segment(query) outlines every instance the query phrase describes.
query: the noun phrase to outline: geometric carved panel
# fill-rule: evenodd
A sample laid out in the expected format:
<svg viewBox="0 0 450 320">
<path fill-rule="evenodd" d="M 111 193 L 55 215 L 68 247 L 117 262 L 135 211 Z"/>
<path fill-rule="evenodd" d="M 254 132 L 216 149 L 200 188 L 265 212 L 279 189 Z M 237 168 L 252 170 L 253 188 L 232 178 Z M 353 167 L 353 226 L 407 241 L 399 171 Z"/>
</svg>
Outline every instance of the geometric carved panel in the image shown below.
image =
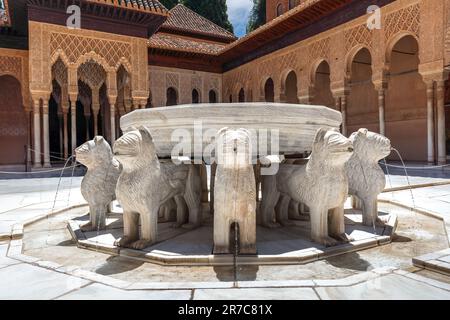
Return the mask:
<svg viewBox="0 0 450 320">
<path fill-rule="evenodd" d="M 399 10 L 390 14 L 386 17 L 385 28 L 385 39 L 388 40 L 394 35 L 400 31 L 409 31 L 419 37 L 420 31 L 420 6 L 417 2 L 417 4 Z"/>
<path fill-rule="evenodd" d="M 366 24 L 364 24 L 345 31 L 346 49 L 347 51 L 358 45 L 363 45 L 369 48 L 372 48 L 372 34 Z"/>
<path fill-rule="evenodd" d="M 115 67 L 122 57 L 125 57 L 131 64 L 131 49 L 130 44 L 124 42 L 112 41 L 94 38 L 83 37 L 74 35 L 59 33 L 51 33 L 50 46 L 51 57 L 58 49 L 62 49 L 71 63 L 75 63 L 80 56 L 93 51 L 104 58 L 108 63 L 110 67 Z"/>
</svg>

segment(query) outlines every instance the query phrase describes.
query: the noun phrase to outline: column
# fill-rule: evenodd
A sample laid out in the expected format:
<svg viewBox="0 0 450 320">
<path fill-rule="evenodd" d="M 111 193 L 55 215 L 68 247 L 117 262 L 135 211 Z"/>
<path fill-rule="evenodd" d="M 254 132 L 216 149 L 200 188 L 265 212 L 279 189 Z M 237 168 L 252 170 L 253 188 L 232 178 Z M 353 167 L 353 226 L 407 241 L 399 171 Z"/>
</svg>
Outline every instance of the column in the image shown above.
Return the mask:
<svg viewBox="0 0 450 320">
<path fill-rule="evenodd" d="M 436 90 L 437 112 L 437 124 L 438 146 L 438 164 L 441 165 L 446 164 L 446 138 L 445 109 L 445 81 L 440 80 L 436 82 Z"/>
<path fill-rule="evenodd" d="M 34 153 L 33 151 L 34 157 L 34 168 L 40 168 L 42 167 L 41 158 L 41 136 L 40 115 L 40 99 L 36 99 L 35 101 L 34 99 L 33 116 L 34 138 L 34 147 L 33 145 Z"/>
<path fill-rule="evenodd" d="M 434 119 L 434 81 L 428 81 L 427 84 L 427 146 L 428 164 L 435 164 L 435 141 L 434 136 L 435 132 Z"/>
<path fill-rule="evenodd" d="M 68 108 L 63 108 L 63 143 L 64 157 L 66 160 L 69 156 L 68 145 Z"/>
<path fill-rule="evenodd" d="M 77 147 L 77 130 L 76 111 L 76 96 L 71 96 L 70 100 L 71 120 L 71 149 L 72 155 L 75 155 L 75 150 Z"/>
<path fill-rule="evenodd" d="M 380 134 L 384 136 L 386 135 L 385 118 L 385 88 L 379 88 L 378 91 L 378 97 L 379 117 L 379 128 Z"/>
<path fill-rule="evenodd" d="M 342 134 L 345 136 L 347 136 L 347 96 L 345 93 L 343 96 L 342 94 L 340 101 L 341 101 L 341 105 L 342 123 Z"/>
<path fill-rule="evenodd" d="M 49 111 L 48 102 L 47 98 L 43 98 L 43 140 L 44 166 L 45 168 L 49 168 L 51 167 L 50 158 L 50 144 L 49 139 L 50 141 L 49 128 Z"/>
<path fill-rule="evenodd" d="M 94 136 L 98 136 L 99 133 L 98 128 L 98 117 L 100 109 L 100 106 L 96 106 L 92 105 L 93 112 L 92 116 L 94 123 Z"/>
<path fill-rule="evenodd" d="M 115 125 L 116 127 L 115 118 L 115 107 L 114 103 L 111 103 L 110 106 L 110 117 L 111 129 L 110 127 L 111 135 L 111 145 L 114 144 L 114 143 L 116 139 L 116 130 Z"/>
</svg>

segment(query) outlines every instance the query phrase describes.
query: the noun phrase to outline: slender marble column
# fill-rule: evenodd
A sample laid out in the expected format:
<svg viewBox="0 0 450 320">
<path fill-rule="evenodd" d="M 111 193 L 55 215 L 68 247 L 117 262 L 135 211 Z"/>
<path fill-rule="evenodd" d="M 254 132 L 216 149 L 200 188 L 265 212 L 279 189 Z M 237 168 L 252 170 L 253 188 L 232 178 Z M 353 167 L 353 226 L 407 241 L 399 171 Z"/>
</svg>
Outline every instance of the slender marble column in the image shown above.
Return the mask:
<svg viewBox="0 0 450 320">
<path fill-rule="evenodd" d="M 110 120 L 111 126 L 110 130 L 111 134 L 111 145 L 114 144 L 114 143 L 116 139 L 116 122 L 115 115 L 116 113 L 115 106 L 114 104 L 110 104 Z"/>
<path fill-rule="evenodd" d="M 342 122 L 342 134 L 345 136 L 347 136 L 347 94 L 346 96 L 345 94 L 341 96 L 341 104 Z"/>
<path fill-rule="evenodd" d="M 435 137 L 434 114 L 434 81 L 429 81 L 427 84 L 427 144 L 428 164 L 435 164 Z"/>
<path fill-rule="evenodd" d="M 443 165 L 441 164 L 446 164 L 446 139 L 445 108 L 445 83 L 443 80 L 439 80 L 436 84 L 437 85 L 436 90 L 437 112 L 437 123 L 438 145 L 438 164 Z"/>
<path fill-rule="evenodd" d="M 51 167 L 50 158 L 50 147 L 49 120 L 49 109 L 48 102 L 45 98 L 43 101 L 43 130 L 44 160 L 44 166 L 45 168 L 49 168 Z"/>
<path fill-rule="evenodd" d="M 63 109 L 63 138 L 64 142 L 63 143 L 64 153 L 64 157 L 66 160 L 69 156 L 68 145 L 68 111 L 67 109 Z"/>
<path fill-rule="evenodd" d="M 33 115 L 34 139 L 34 147 L 33 145 L 34 153 L 34 168 L 40 168 L 42 167 L 41 158 L 41 136 L 40 115 L 40 100 L 38 99 L 34 101 Z"/>
<path fill-rule="evenodd" d="M 71 112 L 71 143 L 72 155 L 75 155 L 75 150 L 77 147 L 77 130 L 76 111 L 76 100 L 71 100 L 70 104 Z"/>
<path fill-rule="evenodd" d="M 385 91 L 386 93 L 385 88 L 382 88 L 378 89 L 378 97 L 379 117 L 379 128 L 380 134 L 384 136 L 386 135 L 385 116 Z"/>
</svg>

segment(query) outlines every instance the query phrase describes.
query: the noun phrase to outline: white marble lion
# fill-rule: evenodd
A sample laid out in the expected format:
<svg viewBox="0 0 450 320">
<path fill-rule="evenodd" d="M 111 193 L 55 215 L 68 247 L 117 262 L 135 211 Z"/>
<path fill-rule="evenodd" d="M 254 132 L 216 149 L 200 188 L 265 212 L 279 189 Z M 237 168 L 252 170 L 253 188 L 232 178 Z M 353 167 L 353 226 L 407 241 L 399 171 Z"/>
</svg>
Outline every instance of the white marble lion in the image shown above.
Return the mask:
<svg viewBox="0 0 450 320">
<path fill-rule="evenodd" d="M 348 192 L 348 181 L 344 166 L 353 154 L 353 147 L 350 140 L 334 130 L 320 129 L 317 133 L 313 145 L 313 150 L 310 158 L 306 165 L 281 165 L 279 172 L 276 176 L 263 176 L 263 197 L 261 209 L 262 224 L 270 228 L 276 226 L 276 222 L 285 225 L 290 225 L 288 218 L 289 205 L 291 199 L 299 203 L 303 203 L 309 207 L 311 216 L 311 237 L 313 241 L 328 246 L 335 245 L 342 241 L 346 242 L 350 238 L 345 234 L 344 207 Z M 275 207 L 280 199 L 280 204 L 275 218 Z"/>
<path fill-rule="evenodd" d="M 106 226 L 106 215 L 109 209 L 110 203 L 116 199 L 116 194 L 115 192 L 117 181 L 121 172 L 119 163 L 113 158 L 113 154 L 110 146 L 106 140 L 101 136 L 97 136 L 92 140 L 87 142 L 75 150 L 77 161 L 86 166 L 88 170 L 82 181 L 81 188 L 81 193 L 89 205 L 90 213 L 90 222 L 86 225 L 82 227 L 82 231 L 103 230 Z"/>
<path fill-rule="evenodd" d="M 247 130 L 243 129 L 234 130 L 225 128 L 219 131 L 218 135 L 216 151 L 216 158 L 217 168 L 215 177 L 214 200 L 214 254 L 221 254 L 230 253 L 230 229 L 235 222 L 238 226 L 239 238 L 239 254 L 256 254 L 256 186 L 254 169 L 252 164 L 251 141 L 250 134 Z"/>
<path fill-rule="evenodd" d="M 389 139 L 379 134 L 371 132 L 366 129 L 360 129 L 359 131 L 352 134 L 350 138 L 354 147 L 354 153 L 346 165 L 346 170 L 349 182 L 349 194 L 357 198 L 353 203 L 355 207 L 359 207 L 358 202 L 361 201 L 363 214 L 363 225 L 372 226 L 378 222 L 378 210 L 377 199 L 379 194 L 384 190 L 386 183 L 385 175 L 378 162 L 391 154 L 391 143 Z"/>
<path fill-rule="evenodd" d="M 159 212 L 162 205 L 171 199 L 175 200 L 177 208 L 177 227 L 187 224 L 190 228 L 199 226 L 201 222 L 201 182 L 197 168 L 193 165 L 181 165 L 177 166 L 173 163 L 161 164 L 157 156 L 155 146 L 151 134 L 144 126 L 122 136 L 114 145 L 114 157 L 123 165 L 123 171 L 119 178 L 116 191 L 118 200 L 124 209 L 124 236 L 116 242 L 116 246 L 137 249 L 144 249 L 157 241 L 157 228 Z M 138 231 L 141 223 L 141 232 Z"/>
</svg>

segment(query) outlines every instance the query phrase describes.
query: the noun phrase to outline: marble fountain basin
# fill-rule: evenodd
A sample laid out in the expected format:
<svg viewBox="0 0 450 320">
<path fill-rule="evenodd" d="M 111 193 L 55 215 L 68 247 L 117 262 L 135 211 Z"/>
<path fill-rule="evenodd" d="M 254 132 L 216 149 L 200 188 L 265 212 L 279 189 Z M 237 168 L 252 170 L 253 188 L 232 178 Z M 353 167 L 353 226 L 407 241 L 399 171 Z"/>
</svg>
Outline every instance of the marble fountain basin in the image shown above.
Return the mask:
<svg viewBox="0 0 450 320">
<path fill-rule="evenodd" d="M 192 152 L 194 152 L 194 142 L 202 141 L 203 149 L 211 142 L 205 133 L 210 132 L 216 133 L 221 129 L 226 127 L 235 129 L 242 128 L 252 131 L 259 135 L 266 130 L 269 134 L 269 143 L 272 130 L 279 130 L 279 154 L 286 155 L 296 155 L 311 152 L 313 140 L 318 129 L 322 127 L 339 129 L 342 122 L 341 112 L 322 106 L 285 104 L 277 103 L 237 103 L 233 104 L 196 104 L 138 110 L 121 117 L 121 128 L 124 133 L 131 131 L 145 125 L 150 130 L 156 146 L 158 157 L 163 158 L 169 158 L 174 147 L 178 144 L 180 140 L 172 138 L 174 131 L 178 129 L 190 134 L 192 141 Z"/>
</svg>

